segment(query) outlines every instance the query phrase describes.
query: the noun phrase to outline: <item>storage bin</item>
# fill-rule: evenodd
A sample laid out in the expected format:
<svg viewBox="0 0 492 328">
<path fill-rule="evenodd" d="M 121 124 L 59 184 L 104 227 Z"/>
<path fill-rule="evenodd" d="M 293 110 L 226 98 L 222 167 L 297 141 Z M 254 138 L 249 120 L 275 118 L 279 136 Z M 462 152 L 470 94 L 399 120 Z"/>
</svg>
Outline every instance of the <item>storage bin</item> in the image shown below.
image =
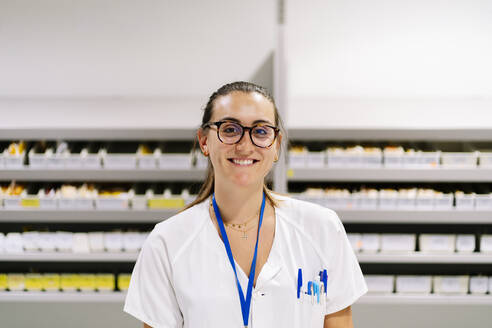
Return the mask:
<svg viewBox="0 0 492 328">
<path fill-rule="evenodd" d="M 106 251 L 111 252 L 122 252 L 123 250 L 123 234 L 120 232 L 107 232 L 105 233 L 104 234 L 104 246 Z"/>
<path fill-rule="evenodd" d="M 136 195 L 132 197 L 131 202 L 131 208 L 134 210 L 146 210 L 147 208 L 147 204 L 148 200 L 147 196 L 143 195 Z"/>
<path fill-rule="evenodd" d="M 137 169 L 137 154 L 114 154 L 103 152 L 101 157 L 102 159 L 103 168 L 108 169 Z"/>
<path fill-rule="evenodd" d="M 434 209 L 437 210 L 452 210 L 453 208 L 454 198 L 453 193 L 439 193 L 435 196 L 434 201 Z"/>
<path fill-rule="evenodd" d="M 5 195 L 3 196 L 3 200 L 4 208 L 7 210 L 16 210 L 23 209 L 22 202 L 22 197 L 20 196 L 13 196 Z"/>
<path fill-rule="evenodd" d="M 68 210 L 78 209 L 81 210 L 94 210 L 94 198 L 76 198 L 60 197 L 58 201 L 58 203 L 59 209 Z"/>
<path fill-rule="evenodd" d="M 326 153 L 327 159 L 327 163 L 328 167 L 335 168 L 344 168 L 348 167 L 349 163 L 349 161 L 354 161 L 350 159 L 354 156 L 353 155 L 347 154 L 344 149 L 338 148 L 335 148 L 331 149 L 327 149 Z"/>
<path fill-rule="evenodd" d="M 485 253 L 492 253 L 492 235 L 482 235 L 480 238 L 480 252 Z"/>
<path fill-rule="evenodd" d="M 55 233 L 49 232 L 39 232 L 38 237 L 39 242 L 38 240 L 39 247 L 42 252 L 55 252 L 56 247 Z"/>
<path fill-rule="evenodd" d="M 432 290 L 432 276 L 402 275 L 396 276 L 396 292 L 404 294 L 410 293 L 421 294 L 430 294 Z"/>
<path fill-rule="evenodd" d="M 416 234 L 381 234 L 381 252 L 414 252 L 416 247 Z"/>
<path fill-rule="evenodd" d="M 288 167 L 291 168 L 305 168 L 307 165 L 307 152 L 289 152 L 288 155 Z"/>
<path fill-rule="evenodd" d="M 17 155 L 13 155 L 9 154 L 7 150 L 5 150 L 0 157 L 1 159 L 1 163 L 2 163 L 1 167 L 3 167 L 6 169 L 22 169 L 24 166 L 24 162 L 26 153 L 25 151 Z"/>
<path fill-rule="evenodd" d="M 463 295 L 468 293 L 469 280 L 469 276 L 434 276 L 433 278 L 434 294 L 459 294 Z"/>
<path fill-rule="evenodd" d="M 437 151 L 433 152 L 420 152 L 418 156 L 417 157 L 417 161 L 416 165 L 417 167 L 428 168 L 438 168 L 440 165 L 441 152 L 440 151 Z"/>
<path fill-rule="evenodd" d="M 98 210 L 128 210 L 129 206 L 129 198 L 127 197 L 121 197 L 115 196 L 117 197 L 105 196 L 100 196 L 96 198 L 95 199 L 95 208 Z"/>
<path fill-rule="evenodd" d="M 456 208 L 458 210 L 471 210 L 475 209 L 475 193 L 466 194 L 462 192 L 455 192 Z"/>
<path fill-rule="evenodd" d="M 456 235 L 438 234 L 420 234 L 419 239 L 420 251 L 424 253 L 454 253 L 456 246 Z"/>
<path fill-rule="evenodd" d="M 478 210 L 492 210 L 492 194 L 479 194 L 475 195 L 475 209 Z"/>
<path fill-rule="evenodd" d="M 156 169 L 158 166 L 158 157 L 155 156 L 155 154 L 139 154 L 138 157 L 138 167 L 141 169 Z"/>
<path fill-rule="evenodd" d="M 404 155 L 401 153 L 384 151 L 383 154 L 383 164 L 385 168 L 399 168 L 403 167 Z"/>
<path fill-rule="evenodd" d="M 420 156 L 421 156 L 421 152 L 420 151 L 414 152 L 416 151 L 408 151 L 403 154 L 403 160 L 402 162 L 403 168 L 415 168 L 420 166 L 421 161 Z"/>
<path fill-rule="evenodd" d="M 371 293 L 385 294 L 389 294 L 393 293 L 394 289 L 394 283 L 395 277 L 391 275 L 365 275 L 364 278 L 366 282 L 368 288 L 368 292 Z"/>
<path fill-rule="evenodd" d="M 383 210 L 387 210 L 396 209 L 398 206 L 399 193 L 395 190 L 380 190 L 379 193 L 379 208 Z"/>
<path fill-rule="evenodd" d="M 362 192 L 356 192 L 352 193 L 352 203 L 354 208 L 359 209 L 374 210 L 378 208 L 378 194 L 370 194 Z"/>
<path fill-rule="evenodd" d="M 442 152 L 441 156 L 442 158 L 442 167 L 468 168 L 476 168 L 477 166 L 478 152 Z"/>
<path fill-rule="evenodd" d="M 163 153 L 159 158 L 159 169 L 181 169 L 185 170 L 187 169 L 191 169 L 192 165 L 192 157 L 190 153 L 180 153 L 182 154 L 174 153 Z"/>
<path fill-rule="evenodd" d="M 368 253 L 374 253 L 379 252 L 379 251 L 381 247 L 381 238 L 380 234 L 368 233 L 364 233 L 362 234 L 361 235 L 361 252 Z"/>
<path fill-rule="evenodd" d="M 397 207 L 398 209 L 409 210 L 415 209 L 416 205 L 417 190 L 416 189 L 404 190 L 406 189 L 402 189 L 399 191 Z"/>
</svg>

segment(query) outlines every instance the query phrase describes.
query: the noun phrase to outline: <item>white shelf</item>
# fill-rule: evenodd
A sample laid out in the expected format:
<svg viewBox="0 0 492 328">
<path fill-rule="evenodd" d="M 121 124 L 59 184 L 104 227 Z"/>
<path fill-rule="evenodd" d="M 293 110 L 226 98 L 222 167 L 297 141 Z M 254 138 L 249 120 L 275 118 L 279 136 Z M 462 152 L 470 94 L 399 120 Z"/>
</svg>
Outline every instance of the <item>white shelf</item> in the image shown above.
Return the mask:
<svg viewBox="0 0 492 328">
<path fill-rule="evenodd" d="M 202 181 L 205 177 L 205 169 L 178 169 L 174 170 L 166 169 L 127 169 L 123 170 L 105 169 L 89 169 L 85 170 L 73 169 L 32 169 L 28 167 L 22 169 L 4 169 L 0 170 L 0 180 L 39 181 L 63 181 L 67 180 L 72 181 Z"/>
<path fill-rule="evenodd" d="M 45 210 L 33 209 L 11 210 L 0 210 L 0 222 L 80 222 L 87 223 L 116 222 L 121 223 L 125 222 L 138 223 L 158 223 L 176 214 L 178 210 Z"/>
<path fill-rule="evenodd" d="M 466 210 L 404 210 L 382 210 L 334 209 L 344 223 L 380 223 L 403 224 L 407 223 L 442 224 L 492 224 L 492 211 Z"/>
<path fill-rule="evenodd" d="M 311 128 L 289 128 L 288 132 L 290 140 L 303 140 L 310 141 L 331 140 L 329 141 L 339 140 L 343 141 L 348 140 L 373 140 L 378 141 L 385 140 L 389 140 L 434 141 L 491 141 L 492 129 L 476 128 L 430 128 L 426 129 L 410 128 L 393 129 L 387 128 L 341 128 L 331 127 L 329 128 L 313 127 Z"/>
<path fill-rule="evenodd" d="M 476 168 L 472 169 L 440 168 L 403 169 L 385 168 L 352 168 L 348 169 L 336 168 L 288 169 L 287 173 L 288 181 L 339 181 L 346 182 L 350 181 L 379 182 L 473 182 L 492 182 L 492 168 Z"/>
<path fill-rule="evenodd" d="M 0 302 L 47 302 L 58 303 L 62 302 L 77 303 L 123 303 L 126 296 L 126 292 L 17 292 L 9 292 L 5 291 L 0 293 Z"/>
<path fill-rule="evenodd" d="M 78 253 L 66 253 L 28 252 L 23 252 L 25 253 L 11 254 L 0 254 L 0 262 L 135 262 L 138 256 L 138 253 L 109 253 L 111 252 L 103 253 L 87 253 L 82 254 Z"/>
<path fill-rule="evenodd" d="M 492 305 L 492 295 L 440 295 L 436 294 L 422 295 L 388 294 L 366 294 L 359 299 L 355 304 L 361 304 L 402 305 L 447 305 L 451 304 L 458 305 Z"/>
<path fill-rule="evenodd" d="M 448 254 L 434 254 L 415 252 L 410 253 L 398 252 L 393 253 L 377 253 L 373 254 L 357 253 L 357 257 L 360 263 L 414 263 L 419 264 L 423 263 L 456 264 L 492 264 L 492 254 L 483 254 L 479 253 L 465 254 L 456 253 Z"/>
<path fill-rule="evenodd" d="M 0 140 L 92 140 L 189 140 L 193 140 L 196 136 L 196 129 L 190 128 L 19 128 L 0 128 Z"/>
</svg>

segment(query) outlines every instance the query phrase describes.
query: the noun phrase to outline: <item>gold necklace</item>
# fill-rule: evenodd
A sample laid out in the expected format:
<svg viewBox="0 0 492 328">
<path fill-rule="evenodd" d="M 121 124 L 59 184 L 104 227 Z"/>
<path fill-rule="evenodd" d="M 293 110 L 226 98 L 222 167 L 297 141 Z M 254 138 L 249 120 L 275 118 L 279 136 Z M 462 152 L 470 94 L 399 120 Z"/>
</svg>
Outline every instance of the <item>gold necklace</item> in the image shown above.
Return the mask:
<svg viewBox="0 0 492 328">
<path fill-rule="evenodd" d="M 241 224 L 231 223 L 224 222 L 225 227 L 226 227 L 239 232 L 241 232 L 244 234 L 240 237 L 243 239 L 247 239 L 247 235 L 246 232 L 247 232 L 257 226 L 256 225 L 256 224 L 246 229 L 245 229 L 252 221 L 256 219 L 256 218 L 259 214 L 260 210 L 258 210 L 258 211 L 253 218 Z M 210 198 L 210 203 L 209 201 L 210 206 L 213 210 L 212 198 Z"/>
</svg>

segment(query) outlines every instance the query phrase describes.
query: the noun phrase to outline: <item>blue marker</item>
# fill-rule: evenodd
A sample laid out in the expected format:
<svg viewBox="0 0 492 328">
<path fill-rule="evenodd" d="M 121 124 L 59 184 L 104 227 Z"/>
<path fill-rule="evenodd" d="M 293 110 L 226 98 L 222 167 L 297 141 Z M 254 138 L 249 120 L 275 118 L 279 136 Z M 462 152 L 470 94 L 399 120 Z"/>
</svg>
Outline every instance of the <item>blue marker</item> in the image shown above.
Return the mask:
<svg viewBox="0 0 492 328">
<path fill-rule="evenodd" d="M 317 283 L 315 283 L 315 294 L 317 297 L 317 302 L 319 305 L 320 299 L 320 285 Z"/>
<path fill-rule="evenodd" d="M 321 280 L 324 286 L 324 292 L 326 295 L 327 291 L 327 284 L 328 276 L 327 271 L 325 268 L 323 271 Z"/>
<path fill-rule="evenodd" d="M 302 280 L 302 270 L 300 267 L 298 270 L 297 287 L 297 298 L 299 299 L 301 294 Z"/>
</svg>

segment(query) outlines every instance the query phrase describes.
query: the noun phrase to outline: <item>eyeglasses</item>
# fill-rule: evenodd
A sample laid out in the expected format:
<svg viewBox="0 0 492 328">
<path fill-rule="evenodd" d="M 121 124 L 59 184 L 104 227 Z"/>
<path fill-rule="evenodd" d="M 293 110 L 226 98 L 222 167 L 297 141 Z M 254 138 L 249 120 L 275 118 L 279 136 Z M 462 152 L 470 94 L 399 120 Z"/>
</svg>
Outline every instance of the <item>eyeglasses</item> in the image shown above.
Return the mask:
<svg viewBox="0 0 492 328">
<path fill-rule="evenodd" d="M 205 128 L 213 126 L 217 126 L 217 134 L 218 138 L 221 142 L 229 145 L 239 143 L 243 136 L 246 130 L 249 130 L 250 139 L 255 146 L 262 148 L 268 148 L 273 144 L 280 130 L 279 128 L 261 123 L 250 127 L 246 127 L 236 122 L 224 121 L 219 121 L 217 122 L 211 122 L 203 124 L 201 128 Z"/>
</svg>

